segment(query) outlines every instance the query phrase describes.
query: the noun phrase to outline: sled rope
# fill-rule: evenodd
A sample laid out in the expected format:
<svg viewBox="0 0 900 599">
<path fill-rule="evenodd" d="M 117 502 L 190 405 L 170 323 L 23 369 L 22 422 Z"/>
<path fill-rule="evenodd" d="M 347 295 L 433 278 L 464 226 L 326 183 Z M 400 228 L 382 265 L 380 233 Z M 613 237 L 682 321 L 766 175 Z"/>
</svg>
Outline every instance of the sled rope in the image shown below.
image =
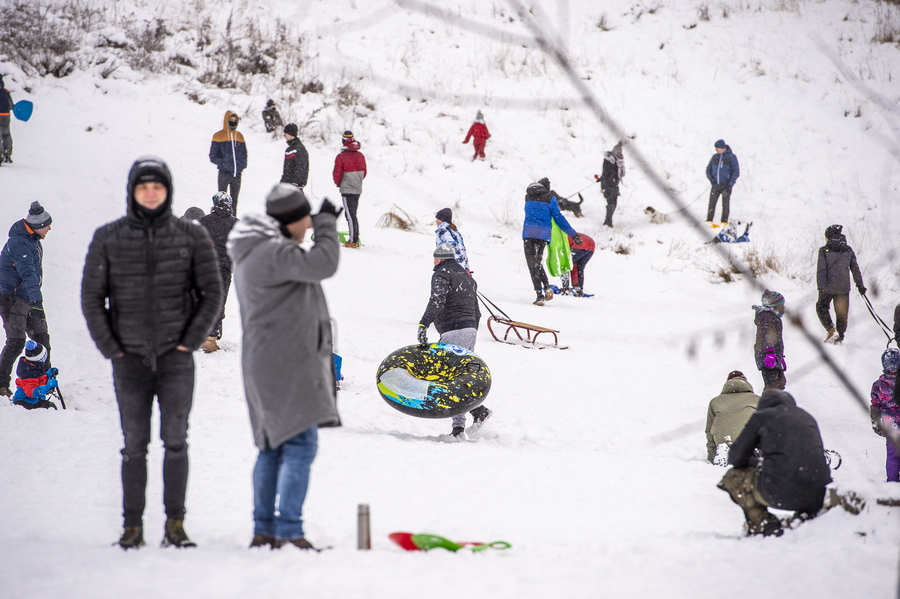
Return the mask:
<svg viewBox="0 0 900 599">
<path fill-rule="evenodd" d="M 861 294 L 865 302 L 867 309 L 888 339 L 888 344 L 893 341 L 892 330 L 885 322 L 875 311 L 869 299 L 865 294 Z"/>
<path fill-rule="evenodd" d="M 512 320 L 506 313 L 487 298 L 480 292 L 476 292 L 479 298 L 491 316 L 497 319 L 497 316 L 491 308 L 492 305 L 507 321 Z"/>
<path fill-rule="evenodd" d="M 570 195 L 563 199 L 570 199 L 576 195 L 578 195 L 583 191 L 584 191 L 588 189 L 594 185 L 600 182 L 599 178 L 591 183 L 587 186 Z"/>
</svg>

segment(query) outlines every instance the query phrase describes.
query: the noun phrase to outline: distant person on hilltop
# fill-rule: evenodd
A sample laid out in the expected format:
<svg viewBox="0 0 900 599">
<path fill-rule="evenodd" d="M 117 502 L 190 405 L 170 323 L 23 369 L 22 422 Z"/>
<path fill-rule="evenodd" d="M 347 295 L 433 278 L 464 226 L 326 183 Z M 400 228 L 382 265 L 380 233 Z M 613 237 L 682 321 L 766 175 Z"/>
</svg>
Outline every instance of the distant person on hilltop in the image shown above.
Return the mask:
<svg viewBox="0 0 900 599">
<path fill-rule="evenodd" d="M 720 394 L 709 402 L 705 431 L 707 442 L 707 460 L 712 463 L 723 466 L 727 465 L 727 451 L 738 437 L 749 419 L 756 410 L 760 397 L 754 393 L 751 385 L 742 372 L 733 370 L 728 376 Z"/>
<path fill-rule="evenodd" d="M 549 180 L 545 178 L 538 182 L 533 182 L 527 186 L 524 209 L 525 213 L 522 236 L 526 261 L 536 295 L 534 305 L 543 306 L 545 301 L 553 300 L 553 293 L 543 263 L 543 251 L 551 239 L 553 221 L 579 245 L 583 240 L 571 226 L 560 211 L 556 197 L 551 195 Z"/>
<path fill-rule="evenodd" d="M 474 122 L 469 129 L 463 144 L 467 144 L 473 138 L 474 154 L 472 160 L 479 159 L 483 161 L 485 158 L 484 148 L 485 150 L 486 141 L 490 138 L 490 134 L 484 120 L 482 112 L 478 109 Z"/>
<path fill-rule="evenodd" d="M 715 142 L 715 154 L 711 157 L 706 170 L 706 175 L 711 185 L 711 189 L 706 222 L 713 223 L 716 205 L 721 194 L 722 200 L 721 222 L 726 223 L 728 222 L 732 189 L 740 173 L 738 159 L 723 139 Z"/>
<path fill-rule="evenodd" d="M 226 192 L 219 192 L 212 196 L 213 207 L 211 209 L 210 214 L 202 217 L 199 222 L 207 231 L 213 243 L 217 255 L 223 287 L 222 304 L 218 317 L 201 349 L 206 353 L 212 353 L 220 349 L 217 342 L 222 336 L 222 329 L 225 316 L 225 307 L 232 280 L 232 261 L 227 252 L 227 238 L 238 220 L 232 213 L 232 200 Z"/>
<path fill-rule="evenodd" d="M 818 249 L 817 278 L 818 299 L 816 303 L 816 312 L 820 322 L 827 332 L 824 342 L 839 344 L 843 342 L 848 323 L 849 297 L 851 286 L 851 273 L 859 294 L 865 296 L 866 290 L 855 253 L 847 244 L 841 225 L 830 225 L 825 232 L 826 244 Z M 837 325 L 832 320 L 830 309 L 833 300 Z"/>
<path fill-rule="evenodd" d="M 359 248 L 359 228 L 357 212 L 362 189 L 362 183 L 367 174 L 367 167 L 365 157 L 360 151 L 361 146 L 360 142 L 356 140 L 352 131 L 347 130 L 342 133 L 342 148 L 336 157 L 333 170 L 333 181 L 340 191 L 349 228 L 349 239 L 342 246 L 346 248 Z"/>
<path fill-rule="evenodd" d="M 458 229 L 452 221 L 453 216 L 451 208 L 445 208 L 438 211 L 435 216 L 435 223 L 438 227 L 435 231 L 436 237 L 436 247 L 444 243 L 449 244 L 453 249 L 457 263 L 465 269 L 467 273 L 472 274 L 469 268 L 467 253 L 462 235 L 458 231 Z"/>
<path fill-rule="evenodd" d="M 288 144 L 284 154 L 283 173 L 280 182 L 290 184 L 302 188 L 306 186 L 308 181 L 309 165 L 309 160 L 308 153 L 298 136 L 299 132 L 298 126 L 294 123 L 290 123 L 283 128 L 283 135 Z"/>
<path fill-rule="evenodd" d="M 783 326 L 782 319 L 785 308 L 785 299 L 783 295 L 775 291 L 765 290 L 762 296 L 762 306 L 757 305 L 751 306 L 756 313 L 754 321 L 757 328 L 754 349 L 754 353 L 756 364 L 761 373 L 764 383 L 764 388 L 774 387 L 783 390 L 786 386 L 783 333 Z"/>
<path fill-rule="evenodd" d="M 616 209 L 617 205 L 617 199 L 620 194 L 619 189 L 619 185 L 626 173 L 624 162 L 623 149 L 622 143 L 620 141 L 609 151 L 605 153 L 602 168 L 602 173 L 599 179 L 601 186 L 602 192 L 607 202 L 605 219 L 603 224 L 609 227 L 613 226 L 612 216 Z"/>
<path fill-rule="evenodd" d="M 11 115 L 15 104 L 10 93 L 4 86 L 3 75 L 0 73 L 0 167 L 4 163 L 12 163 L 13 142 L 10 129 Z"/>
<path fill-rule="evenodd" d="M 43 303 L 42 289 L 43 275 L 42 260 L 43 256 L 42 241 L 51 230 L 52 218 L 36 200 L 31 205 L 27 217 L 13 223 L 9 231 L 9 239 L 0 252 L 0 311 L 7 340 L 0 356 L 0 395 L 11 396 L 10 383 L 12 368 L 26 344 L 28 336 L 50 351 L 50 338 Z M 51 366 L 48 358 L 47 367 Z"/>
<path fill-rule="evenodd" d="M 268 99 L 265 107 L 262 111 L 262 116 L 266 132 L 271 133 L 283 128 L 284 126 L 282 119 L 277 109 L 276 103 L 272 99 Z"/>
<path fill-rule="evenodd" d="M 225 113 L 223 129 L 215 133 L 212 139 L 209 154 L 210 161 L 218 167 L 218 191 L 227 191 L 232 198 L 234 215 L 236 215 L 241 182 L 242 171 L 248 166 L 248 153 L 243 136 L 237 129 L 240 120 L 236 113 L 229 110 Z"/>
</svg>

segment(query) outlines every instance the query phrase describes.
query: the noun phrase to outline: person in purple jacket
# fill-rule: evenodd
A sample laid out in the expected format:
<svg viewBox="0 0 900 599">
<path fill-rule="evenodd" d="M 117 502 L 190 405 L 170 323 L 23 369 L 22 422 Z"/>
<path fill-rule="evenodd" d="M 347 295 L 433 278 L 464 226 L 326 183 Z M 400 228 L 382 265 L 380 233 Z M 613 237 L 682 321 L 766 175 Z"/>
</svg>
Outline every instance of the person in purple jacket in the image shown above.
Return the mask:
<svg viewBox="0 0 900 599">
<path fill-rule="evenodd" d="M 526 191 L 525 216 L 522 235 L 526 260 L 536 295 L 535 305 L 543 306 L 545 301 L 553 299 L 553 293 L 543 263 L 543 255 L 544 249 L 551 239 L 552 223 L 554 222 L 567 234 L 575 240 L 576 244 L 581 244 L 581 238 L 562 215 L 556 198 L 551 195 L 549 180 L 545 178 L 529 185 Z"/>
<path fill-rule="evenodd" d="M 887 437 L 886 430 L 891 430 L 895 433 L 900 432 L 900 408 L 894 396 L 894 390 L 897 371 L 900 366 L 900 351 L 896 348 L 888 348 L 882 355 L 883 374 L 874 383 L 871 390 L 871 402 L 870 413 L 873 429 L 879 436 Z M 886 482 L 900 482 L 900 454 L 889 437 L 886 443 Z"/>
</svg>

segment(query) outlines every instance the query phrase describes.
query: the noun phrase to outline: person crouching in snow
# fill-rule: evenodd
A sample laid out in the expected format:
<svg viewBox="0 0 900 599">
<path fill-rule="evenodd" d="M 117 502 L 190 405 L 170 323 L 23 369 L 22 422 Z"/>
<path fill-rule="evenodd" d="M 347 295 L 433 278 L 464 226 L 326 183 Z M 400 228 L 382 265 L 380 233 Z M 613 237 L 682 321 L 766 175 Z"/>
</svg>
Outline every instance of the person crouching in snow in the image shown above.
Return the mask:
<svg viewBox="0 0 900 599">
<path fill-rule="evenodd" d="M 570 236 L 568 239 L 571 250 L 573 268 L 570 273 L 570 282 L 573 295 L 577 297 L 584 297 L 584 273 L 586 265 L 594 255 L 595 249 L 595 243 L 593 239 L 585 234 L 579 234 L 579 239 L 576 243 L 576 239 Z"/>
<path fill-rule="evenodd" d="M 732 371 L 728 376 L 720 394 L 711 400 L 709 404 L 705 431 L 707 440 L 707 460 L 711 463 L 722 466 L 727 465 L 727 453 L 735 439 L 739 436 L 747 422 L 756 410 L 760 397 L 754 393 L 751 385 L 741 371 Z"/>
<path fill-rule="evenodd" d="M 58 372 L 56 368 L 47 369 L 46 360 L 48 356 L 46 348 L 42 345 L 32 340 L 27 340 L 25 347 L 25 355 L 19 361 L 16 371 L 17 378 L 15 382 L 17 388 L 12 398 L 13 403 L 29 410 L 39 408 L 49 409 L 50 408 L 57 409 L 56 405 L 51 401 L 47 399 L 47 395 L 59 385 L 55 377 Z"/>
<path fill-rule="evenodd" d="M 418 326 L 417 339 L 421 347 L 428 346 L 427 329 L 433 322 L 440 335 L 439 342 L 460 346 L 470 351 L 474 351 L 478 325 L 481 315 L 478 303 L 476 282 L 456 260 L 453 248 L 447 243 L 443 243 L 433 252 L 434 270 L 431 281 L 431 293 L 428 304 Z M 474 420 L 472 432 L 481 426 L 485 420 L 492 415 L 492 411 L 482 405 L 475 408 L 469 412 Z M 465 413 L 452 418 L 452 436 L 460 440 L 465 440 Z"/>
<path fill-rule="evenodd" d="M 466 144 L 473 138 L 474 154 L 472 160 L 479 159 L 483 161 L 485 157 L 484 149 L 487 141 L 490 137 L 490 134 L 484 120 L 482 112 L 478 109 L 475 121 L 471 126 L 463 143 Z"/>
<path fill-rule="evenodd" d="M 435 218 L 435 223 L 438 227 L 435 231 L 436 237 L 436 247 L 444 243 L 449 244 L 453 249 L 456 262 L 466 270 L 468 274 L 472 274 L 468 263 L 467 254 L 462 235 L 458 231 L 458 229 L 452 221 L 452 211 L 449 207 L 437 211 Z"/>
<path fill-rule="evenodd" d="M 880 436 L 887 437 L 885 430 L 892 430 L 896 433 L 900 432 L 900 407 L 894 397 L 894 390 L 897 371 L 900 366 L 900 350 L 893 348 L 888 348 L 882 356 L 883 373 L 873 385 L 871 391 L 871 400 L 870 415 L 874 431 Z M 886 444 L 886 482 L 900 482 L 900 455 L 889 437 Z"/>
</svg>

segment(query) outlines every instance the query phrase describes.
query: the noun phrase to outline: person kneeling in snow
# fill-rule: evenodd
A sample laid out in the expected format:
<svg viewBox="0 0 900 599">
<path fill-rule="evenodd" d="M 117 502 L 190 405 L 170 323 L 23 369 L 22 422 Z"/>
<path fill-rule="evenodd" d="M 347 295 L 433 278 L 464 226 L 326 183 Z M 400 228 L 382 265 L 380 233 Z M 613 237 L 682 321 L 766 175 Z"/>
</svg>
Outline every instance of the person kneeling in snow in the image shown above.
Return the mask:
<svg viewBox="0 0 900 599">
<path fill-rule="evenodd" d="M 12 398 L 13 403 L 29 410 L 39 408 L 49 409 L 50 408 L 57 409 L 56 405 L 45 397 L 58 385 L 55 375 L 59 372 L 56 368 L 47 369 L 46 364 L 48 353 L 44 346 L 32 340 L 27 340 L 25 347 L 25 356 L 20 359 L 16 371 L 17 378 L 15 382 L 17 388 Z"/>
<path fill-rule="evenodd" d="M 780 536 L 783 532 L 780 520 L 768 511 L 767 507 L 795 511 L 795 517 L 804 520 L 815 517 L 823 505 L 826 488 L 831 479 L 818 426 L 814 418 L 796 405 L 794 398 L 788 393 L 768 387 L 762 394 L 757 409 L 731 447 L 728 460 L 732 467 L 717 486 L 726 491 L 744 511 L 748 535 Z M 754 453 L 759 450 L 761 461 Z"/>
</svg>

